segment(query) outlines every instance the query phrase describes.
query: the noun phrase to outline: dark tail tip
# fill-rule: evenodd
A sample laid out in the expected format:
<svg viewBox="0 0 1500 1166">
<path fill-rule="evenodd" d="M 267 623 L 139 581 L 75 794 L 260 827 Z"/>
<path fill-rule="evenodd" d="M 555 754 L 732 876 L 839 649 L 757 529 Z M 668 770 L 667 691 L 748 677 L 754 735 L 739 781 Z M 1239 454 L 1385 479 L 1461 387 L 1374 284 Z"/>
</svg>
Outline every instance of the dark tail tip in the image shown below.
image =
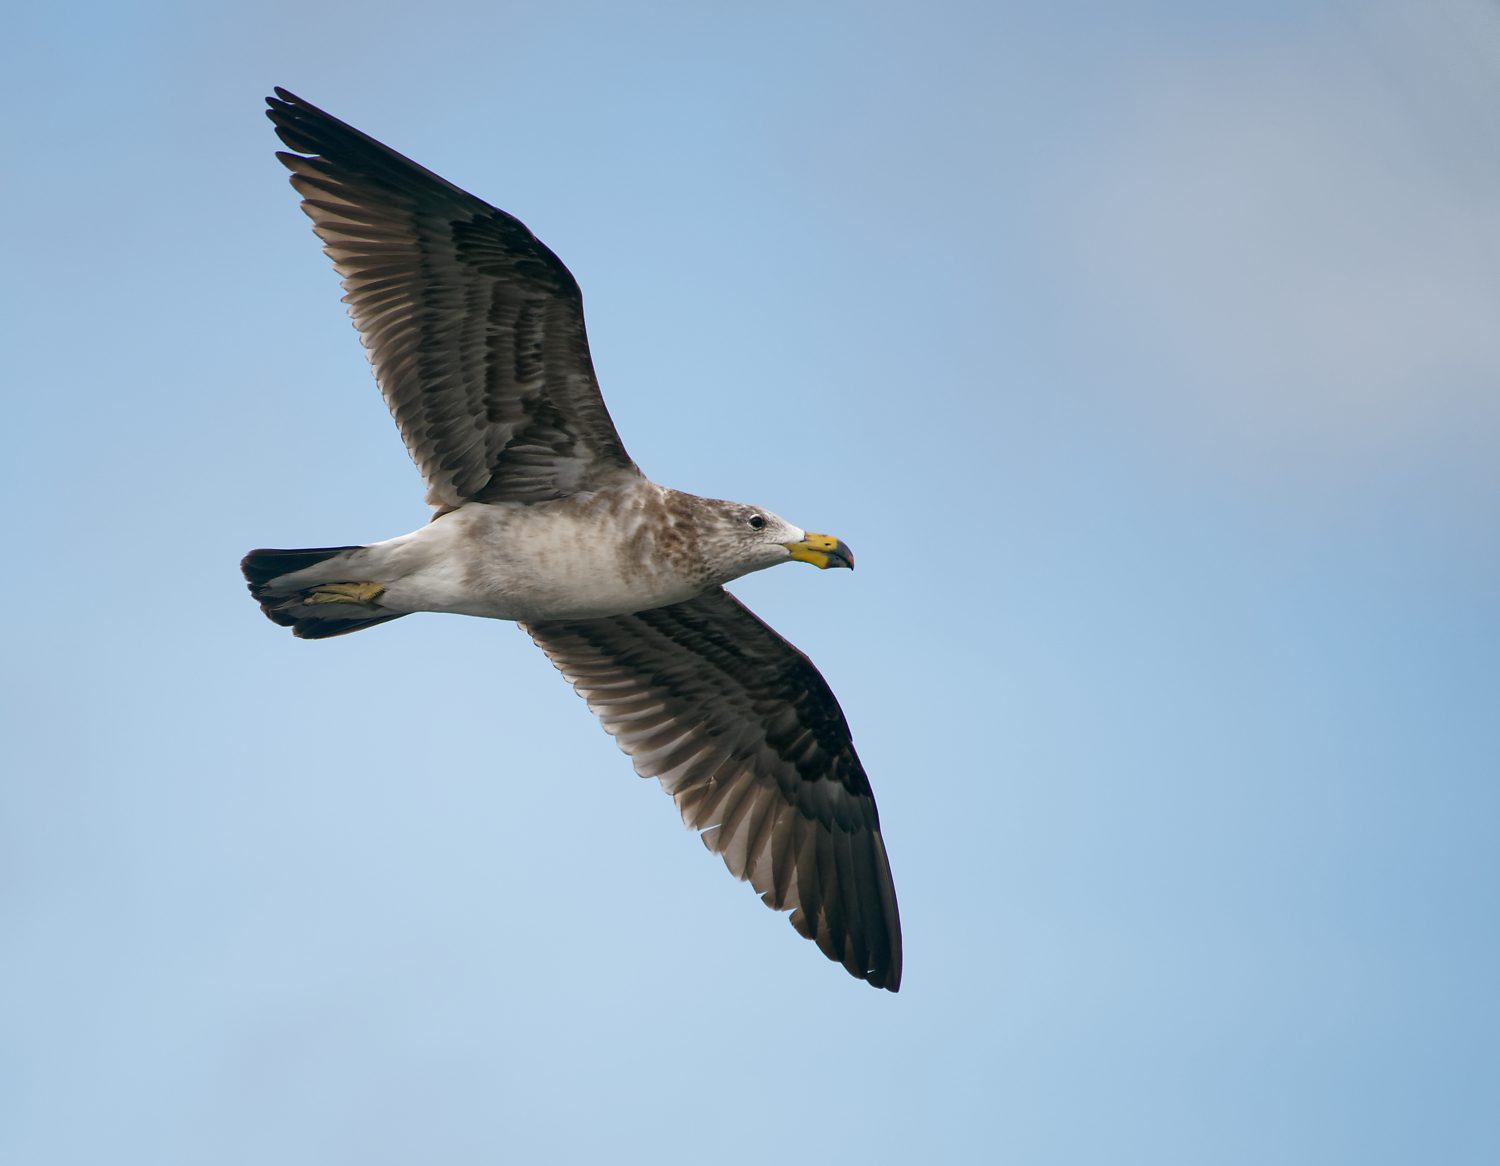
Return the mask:
<svg viewBox="0 0 1500 1166">
<path fill-rule="evenodd" d="M 240 566 L 252 596 L 258 601 L 264 614 L 278 625 L 291 628 L 296 637 L 310 639 L 328 638 L 346 634 L 399 618 L 405 613 L 364 614 L 357 605 L 352 612 L 346 605 L 325 605 L 311 606 L 303 603 L 304 592 L 295 588 L 278 594 L 271 586 L 278 578 L 315 565 L 349 551 L 363 549 L 358 546 L 292 549 L 255 549 L 242 558 Z"/>
<path fill-rule="evenodd" d="M 344 552 L 362 548 L 355 546 L 294 549 L 255 549 L 245 555 L 240 564 L 241 570 L 250 586 L 252 593 L 259 597 L 257 591 L 278 577 L 307 568 Z"/>
</svg>

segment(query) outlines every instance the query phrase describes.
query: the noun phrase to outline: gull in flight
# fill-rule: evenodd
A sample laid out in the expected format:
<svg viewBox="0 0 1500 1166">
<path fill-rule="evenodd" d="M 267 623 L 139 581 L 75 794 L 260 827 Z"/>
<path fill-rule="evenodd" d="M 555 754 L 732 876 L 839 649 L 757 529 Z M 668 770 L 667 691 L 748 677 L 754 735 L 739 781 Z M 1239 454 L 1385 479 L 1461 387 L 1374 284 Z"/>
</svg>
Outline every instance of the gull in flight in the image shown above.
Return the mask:
<svg viewBox="0 0 1500 1166">
<path fill-rule="evenodd" d="M 629 457 L 604 406 L 588 348 L 579 286 L 561 261 L 516 218 L 480 200 L 300 98 L 278 87 L 267 112 L 288 152 L 277 153 L 337 272 L 381 391 L 426 485 L 433 519 L 413 533 L 365 546 L 251 551 L 241 564 L 252 595 L 270 619 L 308 640 L 343 635 L 418 612 L 447 612 L 518 622 L 588 704 L 643 777 L 655 777 L 708 847 L 830 958 L 873 986 L 897 991 L 903 963 L 897 903 L 872 791 L 835 695 L 810 661 L 724 589 L 726 582 L 784 562 L 852 568 L 850 548 L 836 538 L 806 531 L 762 507 L 689 495 L 649 481 Z"/>
</svg>

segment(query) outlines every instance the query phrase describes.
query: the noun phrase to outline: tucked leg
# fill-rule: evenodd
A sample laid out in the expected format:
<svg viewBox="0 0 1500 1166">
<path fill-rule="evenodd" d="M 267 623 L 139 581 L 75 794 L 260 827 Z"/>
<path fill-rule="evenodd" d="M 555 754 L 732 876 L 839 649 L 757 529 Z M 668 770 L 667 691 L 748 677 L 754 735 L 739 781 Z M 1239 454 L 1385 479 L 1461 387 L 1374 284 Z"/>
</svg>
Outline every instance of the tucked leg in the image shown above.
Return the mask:
<svg viewBox="0 0 1500 1166">
<path fill-rule="evenodd" d="M 307 605 L 337 603 L 373 604 L 384 591 L 384 585 L 376 582 L 341 582 L 320 585 L 309 590 L 302 598 L 302 602 Z"/>
</svg>

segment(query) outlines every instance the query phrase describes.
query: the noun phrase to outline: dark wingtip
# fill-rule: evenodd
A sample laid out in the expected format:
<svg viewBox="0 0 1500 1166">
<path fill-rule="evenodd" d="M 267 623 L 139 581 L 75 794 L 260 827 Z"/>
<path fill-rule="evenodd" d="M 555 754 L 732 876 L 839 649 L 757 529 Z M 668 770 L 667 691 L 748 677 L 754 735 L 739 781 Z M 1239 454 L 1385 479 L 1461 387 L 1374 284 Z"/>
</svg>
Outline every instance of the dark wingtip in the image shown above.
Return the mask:
<svg viewBox="0 0 1500 1166">
<path fill-rule="evenodd" d="M 272 95 L 266 97 L 267 105 L 272 109 L 282 109 L 292 107 L 314 108 L 308 102 L 286 88 L 279 86 L 274 86 Z"/>
</svg>

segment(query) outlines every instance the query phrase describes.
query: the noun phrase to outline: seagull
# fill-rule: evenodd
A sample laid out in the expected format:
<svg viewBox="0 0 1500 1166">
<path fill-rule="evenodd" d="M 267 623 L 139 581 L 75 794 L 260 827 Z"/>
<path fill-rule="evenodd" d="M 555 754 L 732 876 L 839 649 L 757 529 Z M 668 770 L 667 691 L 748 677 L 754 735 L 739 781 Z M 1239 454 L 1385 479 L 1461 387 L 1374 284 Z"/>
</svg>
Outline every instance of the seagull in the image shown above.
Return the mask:
<svg viewBox="0 0 1500 1166">
<path fill-rule="evenodd" d="M 365 546 L 252 550 L 240 564 L 251 593 L 269 619 L 307 640 L 345 635 L 417 612 L 446 612 L 518 622 L 578 693 L 643 776 L 656 778 L 711 851 L 831 960 L 878 989 L 898 990 L 903 958 L 897 902 L 873 793 L 837 699 L 813 663 L 727 591 L 726 582 L 793 560 L 825 568 L 853 568 L 853 554 L 840 539 L 804 530 L 762 507 L 695 496 L 650 482 L 627 454 L 603 402 L 587 344 L 580 288 L 567 268 L 524 224 L 284 89 L 277 88 L 266 111 L 287 151 L 277 153 L 337 273 L 384 399 L 424 480 L 433 517 L 417 531 Z"/>
</svg>

